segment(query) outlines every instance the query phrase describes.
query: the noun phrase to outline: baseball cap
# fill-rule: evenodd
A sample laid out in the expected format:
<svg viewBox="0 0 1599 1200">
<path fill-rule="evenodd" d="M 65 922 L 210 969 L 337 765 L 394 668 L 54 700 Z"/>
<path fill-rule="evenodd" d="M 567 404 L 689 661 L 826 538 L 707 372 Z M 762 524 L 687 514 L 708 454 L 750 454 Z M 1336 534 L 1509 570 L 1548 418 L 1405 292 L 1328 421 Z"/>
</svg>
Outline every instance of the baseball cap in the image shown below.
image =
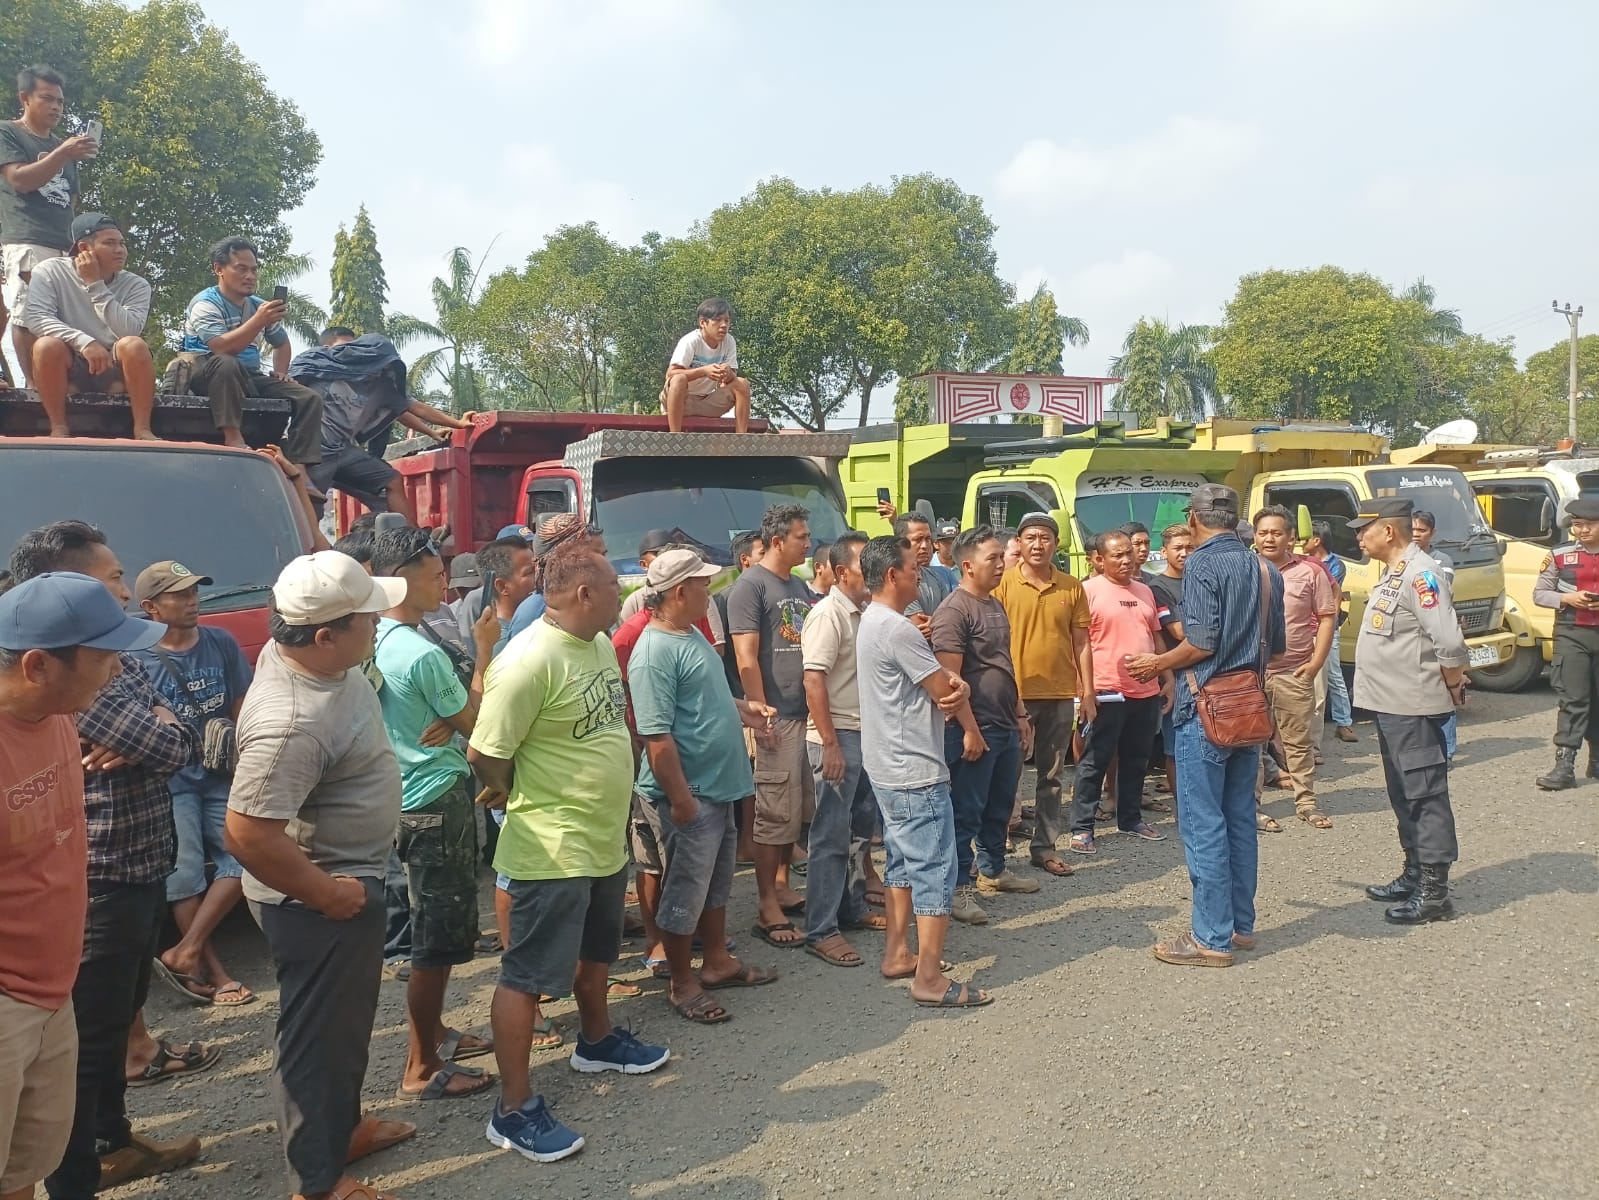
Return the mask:
<svg viewBox="0 0 1599 1200">
<path fill-rule="evenodd" d="M 1036 526 L 1046 528 L 1054 536 L 1059 539 L 1059 527 L 1056 521 L 1046 513 L 1038 512 L 1032 512 L 1022 517 L 1017 527 L 1018 533 L 1030 527 Z"/>
<path fill-rule="evenodd" d="M 641 557 L 645 554 L 653 551 L 658 551 L 671 544 L 675 539 L 670 531 L 663 529 L 651 529 L 644 534 L 640 541 L 638 549 L 638 556 Z"/>
<path fill-rule="evenodd" d="M 407 585 L 401 578 L 369 576 L 356 560 L 340 552 L 330 550 L 297 557 L 284 567 L 273 587 L 273 597 L 278 613 L 285 623 L 292 626 L 320 625 L 357 613 L 376 613 L 395 607 L 406 597 Z"/>
<path fill-rule="evenodd" d="M 1239 497 L 1235 490 L 1223 484 L 1215 483 L 1204 483 L 1195 488 L 1189 497 L 1188 510 L 1205 509 L 1237 514 L 1239 510 Z"/>
<path fill-rule="evenodd" d="M 71 223 L 70 236 L 74 245 L 79 241 L 92 237 L 95 233 L 107 229 L 115 229 L 120 231 L 120 225 L 113 218 L 101 213 L 89 212 L 79 214 Z"/>
<path fill-rule="evenodd" d="M 482 574 L 475 554 L 468 552 L 454 556 L 450 563 L 448 582 L 449 586 L 459 588 L 471 588 L 483 583 Z"/>
<path fill-rule="evenodd" d="M 1589 496 L 1579 496 L 1572 498 L 1566 505 L 1566 515 L 1571 518 L 1586 520 L 1599 520 L 1599 497 Z"/>
<path fill-rule="evenodd" d="M 519 537 L 531 543 L 536 535 L 533 529 L 526 524 L 514 523 L 501 527 L 496 535 L 496 540 L 508 537 Z"/>
<path fill-rule="evenodd" d="M 198 576 L 183 564 L 174 560 L 165 560 L 147 566 L 138 576 L 134 586 L 134 599 L 140 603 L 166 593 L 185 590 L 202 584 L 211 585 L 214 581 L 210 576 Z"/>
<path fill-rule="evenodd" d="M 1347 527 L 1351 529 L 1361 529 L 1375 521 L 1383 519 L 1402 519 L 1407 520 L 1411 517 L 1414 507 L 1412 501 L 1399 497 L 1389 496 L 1362 501 L 1356 517 L 1347 521 Z"/>
<path fill-rule="evenodd" d="M 76 572 L 48 572 L 29 579 L 0 596 L 0 647 L 8 650 L 59 649 L 79 646 L 102 650 L 129 651 L 148 648 L 160 640 L 168 626 L 128 616 L 100 581 Z"/>
<path fill-rule="evenodd" d="M 650 591 L 658 593 L 667 591 L 693 578 L 710 578 L 720 573 L 723 568 L 711 563 L 707 563 L 691 549 L 680 548 L 660 553 L 647 568 L 647 585 Z"/>
<path fill-rule="evenodd" d="M 942 519 L 935 525 L 935 540 L 940 541 L 955 538 L 960 532 L 960 525 L 958 521 L 951 519 Z"/>
</svg>

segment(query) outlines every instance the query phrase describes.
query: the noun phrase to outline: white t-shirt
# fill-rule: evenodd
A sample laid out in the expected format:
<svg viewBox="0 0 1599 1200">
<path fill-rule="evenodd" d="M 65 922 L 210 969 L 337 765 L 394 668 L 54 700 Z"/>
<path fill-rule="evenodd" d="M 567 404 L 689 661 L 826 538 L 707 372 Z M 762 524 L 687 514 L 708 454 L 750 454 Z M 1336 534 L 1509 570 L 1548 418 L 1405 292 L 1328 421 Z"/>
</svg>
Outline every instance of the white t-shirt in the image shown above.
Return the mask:
<svg viewBox="0 0 1599 1200">
<path fill-rule="evenodd" d="M 730 333 L 724 336 L 719 346 L 713 348 L 708 345 L 699 331 L 695 330 L 683 336 L 678 342 L 670 359 L 670 365 L 690 369 L 698 368 L 723 363 L 736 370 L 738 363 L 735 338 Z M 721 386 L 708 376 L 688 381 L 687 388 L 689 393 L 695 395 L 709 395 Z"/>
</svg>

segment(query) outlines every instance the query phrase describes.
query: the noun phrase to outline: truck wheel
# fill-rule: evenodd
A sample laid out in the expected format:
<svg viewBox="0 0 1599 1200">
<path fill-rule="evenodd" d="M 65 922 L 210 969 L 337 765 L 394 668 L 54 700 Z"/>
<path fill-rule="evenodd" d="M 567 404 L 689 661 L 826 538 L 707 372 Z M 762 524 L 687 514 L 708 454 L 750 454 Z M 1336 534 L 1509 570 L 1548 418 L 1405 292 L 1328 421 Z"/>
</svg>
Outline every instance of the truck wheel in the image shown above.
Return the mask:
<svg viewBox="0 0 1599 1200">
<path fill-rule="evenodd" d="M 1539 679 L 1544 667 L 1541 651 L 1537 646 L 1527 647 L 1517 647 L 1512 657 L 1493 668 L 1479 668 L 1468 672 L 1473 686 L 1485 692 L 1510 693 L 1527 689 Z"/>
</svg>

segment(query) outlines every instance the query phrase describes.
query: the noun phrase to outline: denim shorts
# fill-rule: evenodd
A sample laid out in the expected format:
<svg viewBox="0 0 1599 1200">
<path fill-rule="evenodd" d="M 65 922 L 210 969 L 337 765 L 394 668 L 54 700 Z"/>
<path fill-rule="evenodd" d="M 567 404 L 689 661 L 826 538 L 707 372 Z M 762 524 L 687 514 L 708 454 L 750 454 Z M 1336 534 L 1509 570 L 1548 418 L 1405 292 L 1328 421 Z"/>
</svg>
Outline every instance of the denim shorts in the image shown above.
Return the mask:
<svg viewBox="0 0 1599 1200">
<path fill-rule="evenodd" d="M 623 917 L 628 870 L 624 868 L 606 878 L 578 877 L 526 881 L 511 880 L 508 890 L 511 900 L 509 928 L 510 940 L 502 955 L 499 984 L 527 995 L 563 996 L 571 992 L 579 962 L 614 963 L 619 955 L 623 931 Z"/>
<path fill-rule="evenodd" d="M 883 818 L 886 859 L 884 886 L 910 889 L 913 913 L 918 916 L 949 916 L 957 877 L 954 820 L 950 786 L 947 780 L 920 788 L 895 789 L 873 784 Z"/>
<path fill-rule="evenodd" d="M 693 934 L 705 909 L 726 908 L 735 869 L 737 834 L 734 818 L 735 804 L 700 802 L 695 818 L 680 826 L 672 821 L 669 802 L 653 802 L 661 829 L 661 847 L 664 869 L 655 923 L 663 932 L 676 935 Z"/>
<path fill-rule="evenodd" d="M 243 868 L 226 849 L 224 843 L 224 830 L 227 808 L 227 789 L 222 786 L 216 795 L 208 796 L 198 792 L 173 789 L 171 796 L 176 834 L 176 863 L 166 882 L 166 899 L 170 903 L 202 895 L 207 889 L 206 865 L 208 858 L 215 865 L 215 878 L 241 878 Z"/>
</svg>

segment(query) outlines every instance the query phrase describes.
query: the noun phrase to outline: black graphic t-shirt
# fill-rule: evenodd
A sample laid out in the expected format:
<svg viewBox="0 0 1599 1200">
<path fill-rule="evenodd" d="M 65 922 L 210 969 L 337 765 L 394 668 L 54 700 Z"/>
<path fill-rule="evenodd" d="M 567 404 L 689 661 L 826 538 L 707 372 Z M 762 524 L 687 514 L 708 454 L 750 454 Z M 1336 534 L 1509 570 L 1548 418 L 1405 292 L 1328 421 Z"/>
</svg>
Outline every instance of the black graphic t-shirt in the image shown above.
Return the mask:
<svg viewBox="0 0 1599 1200">
<path fill-rule="evenodd" d="M 0 176 L 0 244 L 29 244 L 65 251 L 71 244 L 70 230 L 78 191 L 78 163 L 70 162 L 39 188 L 30 192 L 18 193 Z M 0 167 L 15 163 L 30 164 L 53 151 L 63 140 L 52 136 L 38 137 L 18 121 L 0 122 Z"/>
<path fill-rule="evenodd" d="M 814 598 L 806 582 L 797 576 L 781 577 L 758 563 L 743 572 L 728 593 L 728 633 L 735 636 L 743 632 L 760 634 L 759 659 L 766 703 L 775 708 L 781 718 L 805 720 L 809 714 L 803 686 L 803 654 L 801 639 L 805 620 Z"/>
</svg>

